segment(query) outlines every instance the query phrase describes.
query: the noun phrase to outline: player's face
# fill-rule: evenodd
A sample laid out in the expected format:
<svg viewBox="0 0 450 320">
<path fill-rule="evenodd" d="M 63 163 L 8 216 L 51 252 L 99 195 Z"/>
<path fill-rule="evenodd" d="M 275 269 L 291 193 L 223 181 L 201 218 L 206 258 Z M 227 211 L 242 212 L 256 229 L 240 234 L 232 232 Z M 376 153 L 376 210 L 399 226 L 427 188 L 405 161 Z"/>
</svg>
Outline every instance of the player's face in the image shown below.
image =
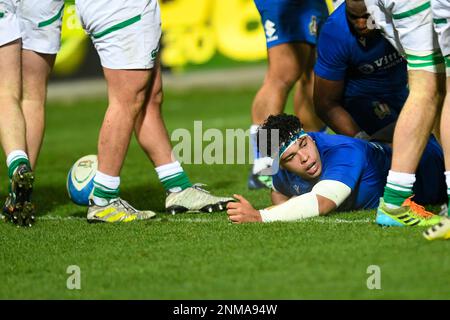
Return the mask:
<svg viewBox="0 0 450 320">
<path fill-rule="evenodd" d="M 367 11 L 364 1 L 347 0 L 346 3 L 346 12 L 347 18 L 350 24 L 356 33 L 360 36 L 366 37 L 372 35 L 375 30 L 373 29 L 368 29 L 367 22 L 370 15 Z"/>
<path fill-rule="evenodd" d="M 299 139 L 285 151 L 280 161 L 281 166 L 287 170 L 298 175 L 305 180 L 311 180 L 320 176 L 322 169 L 321 159 L 315 143 L 310 136 L 306 136 Z"/>
</svg>

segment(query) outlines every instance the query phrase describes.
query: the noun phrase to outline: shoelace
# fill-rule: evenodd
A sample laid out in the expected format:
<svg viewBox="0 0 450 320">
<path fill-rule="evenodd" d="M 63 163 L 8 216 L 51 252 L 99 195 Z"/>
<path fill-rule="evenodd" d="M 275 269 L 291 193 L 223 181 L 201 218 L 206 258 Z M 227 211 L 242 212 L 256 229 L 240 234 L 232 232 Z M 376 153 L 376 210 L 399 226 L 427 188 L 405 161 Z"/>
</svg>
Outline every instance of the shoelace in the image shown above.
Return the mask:
<svg viewBox="0 0 450 320">
<path fill-rule="evenodd" d="M 117 198 L 119 199 L 114 202 L 116 202 L 122 207 L 126 209 L 135 213 L 138 213 L 139 211 L 133 207 L 126 201 L 120 198 Z"/>
<path fill-rule="evenodd" d="M 414 213 L 423 218 L 428 219 L 432 218 L 434 215 L 433 213 L 426 211 L 425 207 L 422 206 L 418 204 L 411 200 L 411 198 L 409 198 L 405 201 L 404 206 L 408 206 L 412 209 L 413 213 Z"/>
<path fill-rule="evenodd" d="M 204 186 L 208 186 L 205 184 L 201 183 L 197 183 L 192 186 L 193 188 L 198 190 L 209 194 L 210 192 L 202 188 Z"/>
</svg>

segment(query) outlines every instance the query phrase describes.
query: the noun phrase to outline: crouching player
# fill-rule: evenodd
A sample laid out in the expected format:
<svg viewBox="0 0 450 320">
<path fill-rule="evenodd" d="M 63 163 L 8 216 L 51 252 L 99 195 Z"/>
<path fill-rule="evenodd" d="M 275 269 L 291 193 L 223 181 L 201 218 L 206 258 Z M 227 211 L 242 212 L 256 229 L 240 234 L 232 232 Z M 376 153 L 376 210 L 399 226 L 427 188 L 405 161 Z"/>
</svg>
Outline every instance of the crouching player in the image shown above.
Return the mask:
<svg viewBox="0 0 450 320">
<path fill-rule="evenodd" d="M 266 130 L 268 151 L 272 158 L 279 159 L 280 170 L 273 178 L 272 202 L 275 206 L 260 210 L 254 209 L 248 201 L 239 195 L 234 196 L 240 201 L 227 204 L 229 220 L 236 223 L 255 222 L 289 221 L 329 214 L 333 211 L 344 211 L 376 208 L 379 204 L 390 165 L 391 148 L 387 145 L 339 135 L 330 135 L 323 133 L 305 133 L 302 128 L 299 119 L 294 116 L 283 114 L 267 118 L 261 129 Z M 419 166 L 417 181 L 414 187 L 414 200 L 421 204 L 439 204 L 446 201 L 446 188 L 442 172 L 444 166 L 442 150 L 434 138 L 431 138 Z M 410 225 L 431 226 L 440 222 L 441 217 L 428 212 L 410 198 L 406 200 L 410 206 L 414 206 L 416 210 L 412 212 L 401 206 L 394 215 L 389 216 L 377 215 L 376 222 L 381 225 L 394 226 Z M 271 133 L 278 129 L 280 147 L 276 150 L 270 150 Z M 261 152 L 262 146 L 260 138 L 258 144 Z"/>
</svg>

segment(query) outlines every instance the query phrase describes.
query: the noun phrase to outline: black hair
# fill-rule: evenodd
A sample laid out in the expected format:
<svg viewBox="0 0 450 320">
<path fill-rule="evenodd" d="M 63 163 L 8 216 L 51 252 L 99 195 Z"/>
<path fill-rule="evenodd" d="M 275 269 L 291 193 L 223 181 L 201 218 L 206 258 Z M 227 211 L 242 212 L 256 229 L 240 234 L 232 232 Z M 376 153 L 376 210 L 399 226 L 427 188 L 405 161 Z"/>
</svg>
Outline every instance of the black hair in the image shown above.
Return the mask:
<svg viewBox="0 0 450 320">
<path fill-rule="evenodd" d="M 296 116 L 283 113 L 276 115 L 270 115 L 265 121 L 263 125 L 259 127 L 257 134 L 257 144 L 258 150 L 263 157 L 270 157 L 274 158 L 277 154 L 280 146 L 288 142 L 294 134 L 300 131 L 302 127 L 300 120 Z M 271 141 L 272 137 L 275 133 L 274 130 L 278 130 L 278 141 Z M 278 149 L 271 150 L 276 147 L 278 142 Z"/>
</svg>

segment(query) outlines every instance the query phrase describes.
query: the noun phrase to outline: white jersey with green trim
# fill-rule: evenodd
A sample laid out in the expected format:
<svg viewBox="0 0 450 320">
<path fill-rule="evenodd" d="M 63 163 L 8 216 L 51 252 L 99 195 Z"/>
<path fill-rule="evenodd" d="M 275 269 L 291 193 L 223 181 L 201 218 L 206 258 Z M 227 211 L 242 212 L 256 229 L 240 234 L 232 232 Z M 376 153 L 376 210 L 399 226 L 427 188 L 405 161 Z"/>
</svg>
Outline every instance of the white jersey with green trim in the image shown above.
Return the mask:
<svg viewBox="0 0 450 320">
<path fill-rule="evenodd" d="M 432 13 L 430 0 L 365 0 L 367 8 L 373 19 L 373 27 L 381 29 L 384 35 L 397 49 L 402 54 L 407 58 L 409 70 L 426 70 L 432 72 L 444 72 L 445 66 L 441 51 L 439 46 L 437 34 L 434 30 Z"/>
</svg>

